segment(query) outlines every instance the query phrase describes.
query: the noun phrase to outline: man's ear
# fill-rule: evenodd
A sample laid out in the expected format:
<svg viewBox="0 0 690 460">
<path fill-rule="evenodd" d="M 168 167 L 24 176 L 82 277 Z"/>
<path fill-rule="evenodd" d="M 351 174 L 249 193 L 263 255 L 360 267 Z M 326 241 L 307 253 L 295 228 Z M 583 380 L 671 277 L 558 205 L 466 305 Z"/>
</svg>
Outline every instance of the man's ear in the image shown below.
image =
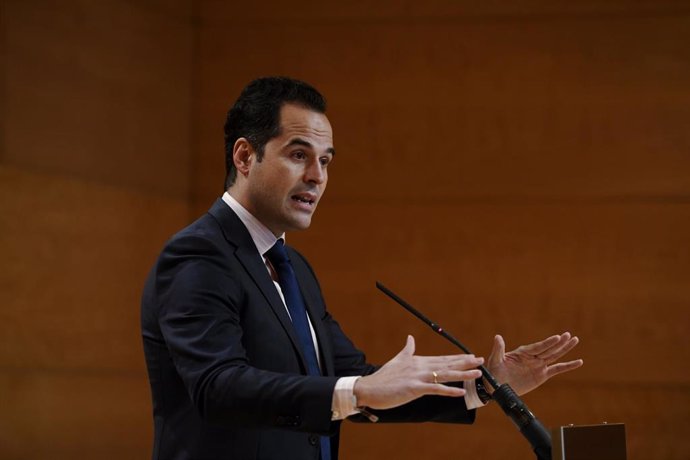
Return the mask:
<svg viewBox="0 0 690 460">
<path fill-rule="evenodd" d="M 241 137 L 236 140 L 233 149 L 233 162 L 238 173 L 245 177 L 247 177 L 251 166 L 256 156 L 253 148 L 246 138 Z"/>
</svg>

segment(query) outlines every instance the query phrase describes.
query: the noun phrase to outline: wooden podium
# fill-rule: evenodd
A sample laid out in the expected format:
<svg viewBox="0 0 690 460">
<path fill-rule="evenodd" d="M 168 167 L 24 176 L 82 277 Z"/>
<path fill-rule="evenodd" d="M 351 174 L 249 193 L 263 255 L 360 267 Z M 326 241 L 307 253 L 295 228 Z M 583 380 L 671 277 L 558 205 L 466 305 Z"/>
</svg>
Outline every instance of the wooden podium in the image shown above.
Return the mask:
<svg viewBox="0 0 690 460">
<path fill-rule="evenodd" d="M 610 424 L 606 423 L 598 425 L 564 426 L 552 430 L 552 460 L 626 460 L 626 441 L 624 424 Z"/>
</svg>

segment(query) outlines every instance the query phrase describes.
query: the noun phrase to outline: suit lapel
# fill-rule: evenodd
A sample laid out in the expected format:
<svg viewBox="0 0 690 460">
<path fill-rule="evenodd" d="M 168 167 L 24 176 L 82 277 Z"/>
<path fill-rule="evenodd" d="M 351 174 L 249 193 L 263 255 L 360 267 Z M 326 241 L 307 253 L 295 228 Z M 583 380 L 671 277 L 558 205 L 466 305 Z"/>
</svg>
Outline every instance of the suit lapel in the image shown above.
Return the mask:
<svg viewBox="0 0 690 460">
<path fill-rule="evenodd" d="M 265 297 L 275 315 L 292 342 L 294 350 L 298 355 L 302 366 L 306 374 L 307 365 L 292 324 L 284 304 L 281 299 L 271 278 L 262 257 L 258 252 L 250 234 L 240 219 L 222 199 L 218 199 L 211 208 L 209 212 L 220 224 L 226 239 L 235 249 L 234 254 Z"/>
</svg>

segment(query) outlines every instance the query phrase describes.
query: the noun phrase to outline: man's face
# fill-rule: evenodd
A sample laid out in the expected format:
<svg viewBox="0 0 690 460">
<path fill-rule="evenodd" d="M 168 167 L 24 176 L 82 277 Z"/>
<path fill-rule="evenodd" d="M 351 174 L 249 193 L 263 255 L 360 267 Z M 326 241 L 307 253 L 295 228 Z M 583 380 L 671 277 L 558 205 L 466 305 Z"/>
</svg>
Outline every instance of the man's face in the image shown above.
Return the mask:
<svg viewBox="0 0 690 460">
<path fill-rule="evenodd" d="M 319 201 L 325 190 L 327 182 L 327 167 L 334 155 L 332 129 L 326 115 L 295 105 L 287 104 L 282 107 L 280 115 L 281 134 L 267 142 L 261 163 L 255 160 L 251 163 L 247 177 L 247 201 L 244 206 L 277 236 L 287 231 L 300 230 L 308 228 Z"/>
</svg>

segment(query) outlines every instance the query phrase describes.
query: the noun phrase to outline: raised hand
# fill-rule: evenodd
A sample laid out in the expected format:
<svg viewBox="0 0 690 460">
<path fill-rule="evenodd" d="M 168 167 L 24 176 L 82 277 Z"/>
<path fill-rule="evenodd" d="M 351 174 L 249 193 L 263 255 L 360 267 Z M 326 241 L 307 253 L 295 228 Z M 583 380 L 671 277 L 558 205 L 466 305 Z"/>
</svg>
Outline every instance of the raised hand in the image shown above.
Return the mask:
<svg viewBox="0 0 690 460">
<path fill-rule="evenodd" d="M 555 362 L 575 347 L 580 340 L 576 337 L 572 337 L 569 331 L 559 335 L 555 335 L 539 342 L 521 346 L 514 350 L 506 353 L 504 339 L 499 335 L 495 335 L 493 348 L 486 367 L 497 379 L 501 383 L 508 383 L 518 395 L 524 394 L 538 387 L 553 376 L 578 368 L 584 363 L 582 359 L 559 363 Z"/>
<path fill-rule="evenodd" d="M 402 350 L 375 373 L 361 378 L 355 384 L 354 391 L 358 405 L 365 406 L 375 409 L 387 409 L 399 406 L 425 395 L 438 395 L 458 397 L 466 394 L 464 389 L 444 385 L 445 382 L 455 382 L 480 378 L 481 372 L 475 368 L 483 363 L 485 359 L 466 354 L 439 356 L 414 356 L 415 344 L 413 336 L 408 336 L 406 344 Z"/>
</svg>

